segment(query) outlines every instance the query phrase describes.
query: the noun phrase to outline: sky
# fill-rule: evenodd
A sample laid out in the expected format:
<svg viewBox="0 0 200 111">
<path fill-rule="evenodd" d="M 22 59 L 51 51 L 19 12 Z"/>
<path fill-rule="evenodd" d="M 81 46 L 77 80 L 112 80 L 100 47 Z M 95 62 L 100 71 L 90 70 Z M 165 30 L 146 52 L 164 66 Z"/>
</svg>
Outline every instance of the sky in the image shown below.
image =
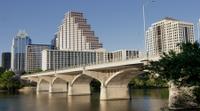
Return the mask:
<svg viewBox="0 0 200 111">
<path fill-rule="evenodd" d="M 197 37 L 197 31 L 196 25 L 200 16 L 200 0 L 153 0 L 157 2 L 151 2 L 151 0 L 0 0 L 0 53 L 7 51 L 10 51 L 12 42 L 12 40 L 20 29 L 26 30 L 32 40 L 32 43 L 49 44 L 54 35 L 66 12 L 71 11 L 76 11 L 83 12 L 89 23 L 97 36 L 103 44 L 104 48 L 110 51 L 121 49 L 131 49 L 144 50 L 144 37 L 143 26 L 142 9 L 142 5 L 145 4 L 145 11 L 146 27 L 148 27 L 153 23 L 165 17 L 172 17 L 181 20 L 194 23 L 195 27 L 196 39 Z"/>
</svg>

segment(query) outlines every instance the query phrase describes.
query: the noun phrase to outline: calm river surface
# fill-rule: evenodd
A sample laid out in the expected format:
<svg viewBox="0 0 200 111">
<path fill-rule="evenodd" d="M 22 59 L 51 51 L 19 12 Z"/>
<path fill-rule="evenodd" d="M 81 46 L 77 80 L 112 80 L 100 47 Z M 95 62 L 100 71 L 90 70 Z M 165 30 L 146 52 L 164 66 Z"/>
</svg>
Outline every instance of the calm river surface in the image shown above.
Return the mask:
<svg viewBox="0 0 200 111">
<path fill-rule="evenodd" d="M 68 98 L 67 93 L 59 93 L 49 94 L 45 92 L 37 94 L 35 93 L 24 94 L 20 93 L 18 94 L 14 94 L 0 93 L 0 111 L 163 111 L 160 109 L 167 106 L 168 98 L 168 89 L 133 89 L 132 93 L 131 94 L 132 99 L 130 100 L 126 100 L 104 101 L 99 101 L 99 94 L 97 93 L 90 96 L 73 96 L 69 97 Z"/>
</svg>

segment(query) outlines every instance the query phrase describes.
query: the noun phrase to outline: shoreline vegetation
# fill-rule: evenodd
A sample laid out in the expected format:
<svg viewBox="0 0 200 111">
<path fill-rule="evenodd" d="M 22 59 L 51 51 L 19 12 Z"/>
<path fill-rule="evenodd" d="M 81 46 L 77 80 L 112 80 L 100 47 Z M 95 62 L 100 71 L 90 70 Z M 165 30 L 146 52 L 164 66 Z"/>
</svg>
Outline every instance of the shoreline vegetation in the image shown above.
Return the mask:
<svg viewBox="0 0 200 111">
<path fill-rule="evenodd" d="M 14 72 L 5 70 L 4 68 L 0 67 L 0 92 L 14 92 L 23 87 L 23 86 L 20 81 L 20 78 L 17 76 L 16 76 Z"/>
<path fill-rule="evenodd" d="M 141 89 L 145 88 L 149 89 L 158 88 L 168 88 L 168 86 L 167 82 L 159 78 L 156 78 L 151 75 L 152 74 L 146 73 L 145 74 L 138 76 L 132 79 L 129 84 L 129 88 L 134 88 L 139 89 L 137 88 Z"/>
<path fill-rule="evenodd" d="M 185 43 L 178 44 L 179 48 L 181 49 L 179 53 L 175 52 L 176 51 L 171 51 L 167 53 L 164 53 L 158 61 L 150 61 L 145 68 L 151 74 L 156 75 L 160 75 L 156 77 L 161 79 L 164 80 L 169 84 L 169 100 L 168 107 L 171 109 L 184 109 L 199 108 L 200 106 L 200 65 L 199 67 L 200 61 L 200 45 L 198 42 L 192 43 L 186 41 Z"/>
</svg>

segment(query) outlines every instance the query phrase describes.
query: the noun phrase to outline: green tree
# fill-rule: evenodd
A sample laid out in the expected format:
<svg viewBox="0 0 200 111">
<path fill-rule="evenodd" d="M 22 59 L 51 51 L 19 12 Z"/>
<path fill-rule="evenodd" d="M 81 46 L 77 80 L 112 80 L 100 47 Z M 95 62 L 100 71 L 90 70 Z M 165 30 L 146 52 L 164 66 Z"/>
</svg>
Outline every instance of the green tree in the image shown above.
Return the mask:
<svg viewBox="0 0 200 111">
<path fill-rule="evenodd" d="M 155 74 L 159 75 L 158 78 L 165 80 L 172 83 L 178 87 L 177 89 L 181 89 L 181 87 L 191 87 L 195 86 L 199 87 L 200 85 L 200 47 L 199 43 L 195 42 L 196 43 L 185 43 L 179 44 L 181 51 L 180 53 L 177 53 L 173 51 L 171 51 L 168 53 L 164 53 L 160 60 L 158 61 L 151 61 L 147 67 L 146 67 L 149 71 L 151 74 Z M 194 93 L 197 98 L 199 98 L 199 93 L 196 93 L 200 91 L 195 89 L 194 91 L 195 93 Z M 181 99 L 181 103 L 183 98 L 180 95 Z M 187 102 L 188 105 L 188 101 L 190 101 L 189 99 Z"/>
<path fill-rule="evenodd" d="M 0 73 L 1 75 L 4 71 L 5 73 L 5 68 L 1 67 L 0 68 Z"/>
<path fill-rule="evenodd" d="M 199 43 L 195 42 L 194 44 L 190 43 L 184 43 L 180 44 L 181 50 L 181 52 L 179 53 L 175 53 L 174 51 L 170 51 L 167 55 L 165 52 L 159 61 L 151 61 L 147 68 L 151 73 L 155 74 L 159 74 L 159 78 L 169 81 L 173 81 L 176 85 L 183 86 L 199 86 L 200 84 L 200 47 Z"/>
<path fill-rule="evenodd" d="M 0 80 L 0 86 L 1 88 L 9 90 L 19 88 L 20 87 L 20 83 L 19 79 L 18 79 L 15 77 L 13 76 L 15 75 L 14 72 L 10 71 L 5 71 L 2 75 L 1 73 Z"/>
</svg>

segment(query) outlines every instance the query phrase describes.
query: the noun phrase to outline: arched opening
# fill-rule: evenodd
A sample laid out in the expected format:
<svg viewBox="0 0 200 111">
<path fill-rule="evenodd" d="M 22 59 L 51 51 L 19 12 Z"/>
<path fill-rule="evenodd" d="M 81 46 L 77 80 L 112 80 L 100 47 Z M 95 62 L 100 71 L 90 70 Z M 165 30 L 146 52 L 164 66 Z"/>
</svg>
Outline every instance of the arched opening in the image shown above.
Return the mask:
<svg viewBox="0 0 200 111">
<path fill-rule="evenodd" d="M 130 82 L 131 82 L 132 79 L 143 74 L 145 72 L 141 71 L 123 71 L 125 72 L 120 72 L 115 74 L 107 80 L 105 84 L 107 85 L 105 86 L 127 86 L 128 87 Z"/>
<path fill-rule="evenodd" d="M 101 100 L 118 99 L 128 99 L 130 98 L 129 93 L 130 95 L 130 89 L 129 91 L 128 85 L 132 78 L 134 78 L 134 77 L 143 73 L 144 73 L 144 72 L 134 68 L 132 68 L 128 69 L 122 70 L 114 74 L 106 80 L 105 85 L 105 86 L 101 88 L 102 92 L 101 90 L 101 98 L 100 98 Z"/>
<path fill-rule="evenodd" d="M 43 79 L 39 82 L 38 89 L 38 91 L 43 92 L 49 91 L 49 82 Z"/>
<path fill-rule="evenodd" d="M 59 78 L 57 78 L 53 81 L 52 86 L 52 91 L 50 92 L 67 92 L 68 87 L 68 83 L 65 81 Z"/>
<path fill-rule="evenodd" d="M 91 94 L 95 94 L 100 93 L 101 84 L 100 81 L 96 80 L 97 79 L 92 79 L 91 83 L 90 81 L 90 86 Z"/>
<path fill-rule="evenodd" d="M 68 87 L 69 87 L 68 95 L 72 96 L 75 95 L 89 95 L 91 94 L 90 87 L 90 83 L 92 80 L 92 78 L 88 76 L 83 74 L 80 74 L 76 76 L 69 85 Z"/>
<path fill-rule="evenodd" d="M 92 77 L 85 74 L 79 74 L 81 75 L 77 75 L 74 79 L 70 85 L 69 83 L 69 93 L 67 94 L 72 95 L 82 95 L 95 94 L 99 94 L 100 92 L 101 83 L 99 82 L 100 81 Z"/>
</svg>

